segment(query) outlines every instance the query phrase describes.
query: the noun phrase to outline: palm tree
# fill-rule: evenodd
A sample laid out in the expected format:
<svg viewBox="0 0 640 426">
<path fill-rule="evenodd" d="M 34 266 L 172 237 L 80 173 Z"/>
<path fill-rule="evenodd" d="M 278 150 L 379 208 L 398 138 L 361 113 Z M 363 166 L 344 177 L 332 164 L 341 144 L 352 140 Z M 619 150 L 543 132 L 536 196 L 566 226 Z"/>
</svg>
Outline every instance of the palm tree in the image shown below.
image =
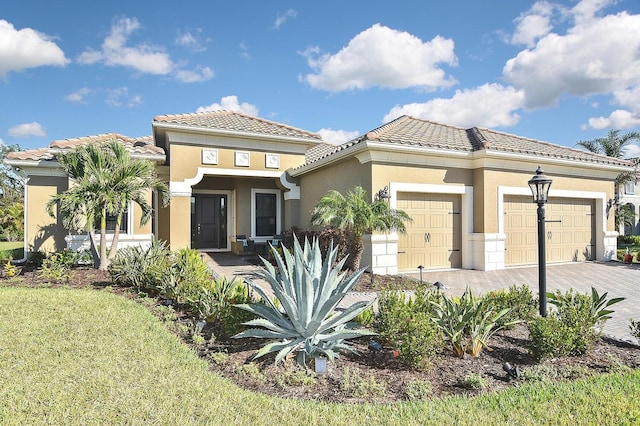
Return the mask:
<svg viewBox="0 0 640 426">
<path fill-rule="evenodd" d="M 633 131 L 620 135 L 620 130 L 613 129 L 608 132 L 607 137 L 598 138 L 586 141 L 578 141 L 576 145 L 594 153 L 622 159 L 625 155 L 624 148 L 634 140 L 640 141 L 640 132 Z M 620 173 L 615 180 L 615 194 L 619 194 L 619 188 L 629 182 L 636 181 L 640 178 L 637 166 L 632 170 Z M 616 207 L 616 226 L 619 227 L 627 220 L 627 212 L 623 211 L 620 207 Z"/>
<path fill-rule="evenodd" d="M 169 205 L 168 186 L 158 178 L 153 163 L 147 160 L 131 158 L 125 147 L 119 141 L 113 140 L 100 144 L 92 144 L 81 146 L 70 152 L 58 156 L 57 159 L 63 170 L 71 180 L 70 189 L 52 197 L 46 206 L 50 215 L 55 218 L 55 209 L 57 205 L 65 227 L 71 231 L 84 230 L 89 234 L 94 255 L 94 265 L 103 270 L 107 269 L 110 260 L 116 253 L 122 217 L 131 201 L 140 206 L 142 212 L 140 224 L 144 225 L 151 218 L 152 208 L 147 201 L 148 191 L 157 191 L 161 196 L 163 206 Z M 106 229 L 108 216 L 116 216 L 116 225 L 109 255 L 107 255 Z M 100 227 L 100 251 L 98 257 L 92 229 L 97 222 Z"/>
<path fill-rule="evenodd" d="M 624 148 L 634 140 L 640 140 L 640 132 L 635 132 L 635 131 L 620 135 L 620 130 L 611 129 L 608 133 L 606 137 L 598 138 L 592 140 L 582 141 L 578 141 L 575 145 L 582 147 L 591 152 L 617 158 L 624 158 Z"/>
<path fill-rule="evenodd" d="M 410 215 L 401 210 L 391 209 L 385 199 L 378 199 L 370 203 L 367 198 L 367 192 L 360 186 L 356 186 L 348 193 L 346 197 L 336 190 L 331 190 L 318 201 L 312 211 L 311 224 L 315 226 L 332 226 L 346 230 L 352 233 L 354 240 L 352 270 L 359 270 L 362 253 L 364 248 L 362 235 L 376 231 L 387 231 L 396 230 L 402 233 L 406 232 L 405 222 L 411 221 Z"/>
</svg>

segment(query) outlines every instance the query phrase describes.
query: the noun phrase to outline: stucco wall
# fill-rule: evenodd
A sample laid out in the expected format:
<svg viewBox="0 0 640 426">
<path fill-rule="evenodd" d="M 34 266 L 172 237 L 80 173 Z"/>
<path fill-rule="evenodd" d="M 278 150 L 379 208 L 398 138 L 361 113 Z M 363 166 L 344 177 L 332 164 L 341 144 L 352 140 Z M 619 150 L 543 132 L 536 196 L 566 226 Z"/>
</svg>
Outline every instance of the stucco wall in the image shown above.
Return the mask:
<svg viewBox="0 0 640 426">
<path fill-rule="evenodd" d="M 244 149 L 213 148 L 175 144 L 171 146 L 171 170 L 170 175 L 171 181 L 181 181 L 192 178 L 196 176 L 198 167 L 216 168 L 223 169 L 240 169 L 260 171 L 283 171 L 290 167 L 298 166 L 304 162 L 304 155 L 297 155 L 280 153 L 274 152 L 278 155 L 279 167 L 266 167 L 266 156 L 269 152 Z M 202 161 L 202 149 L 213 149 L 217 150 L 218 159 L 217 164 L 204 164 Z M 249 166 L 237 166 L 235 160 L 235 155 L 236 151 L 249 152 L 250 156 L 249 162 Z"/>
<path fill-rule="evenodd" d="M 68 189 L 68 179 L 64 177 L 42 176 L 30 176 L 26 185 L 26 202 L 27 222 L 25 232 L 25 237 L 28 252 L 37 251 L 52 252 L 63 249 L 66 245 L 64 237 L 68 234 L 62 225 L 62 217 L 56 212 L 56 217 L 52 218 L 47 214 L 46 205 L 53 195 L 60 193 Z"/>
<path fill-rule="evenodd" d="M 330 190 L 336 190 L 344 194 L 354 187 L 360 185 L 371 194 L 374 192 L 371 183 L 371 163 L 361 164 L 355 157 L 345 161 L 327 166 L 301 176 L 300 181 L 301 194 L 300 205 L 300 216 L 299 221 L 295 225 L 303 229 L 308 229 L 310 225 L 311 211 L 319 199 L 323 196 Z"/>
</svg>

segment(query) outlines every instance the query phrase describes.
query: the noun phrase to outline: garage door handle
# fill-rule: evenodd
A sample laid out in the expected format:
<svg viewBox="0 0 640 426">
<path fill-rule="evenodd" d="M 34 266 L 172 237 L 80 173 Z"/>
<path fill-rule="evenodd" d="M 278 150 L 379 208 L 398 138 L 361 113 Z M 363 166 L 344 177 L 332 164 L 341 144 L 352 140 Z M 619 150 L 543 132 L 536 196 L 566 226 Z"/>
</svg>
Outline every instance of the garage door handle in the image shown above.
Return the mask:
<svg viewBox="0 0 640 426">
<path fill-rule="evenodd" d="M 425 242 L 429 243 L 430 241 L 430 233 L 426 233 L 425 232 L 424 237 Z"/>
</svg>

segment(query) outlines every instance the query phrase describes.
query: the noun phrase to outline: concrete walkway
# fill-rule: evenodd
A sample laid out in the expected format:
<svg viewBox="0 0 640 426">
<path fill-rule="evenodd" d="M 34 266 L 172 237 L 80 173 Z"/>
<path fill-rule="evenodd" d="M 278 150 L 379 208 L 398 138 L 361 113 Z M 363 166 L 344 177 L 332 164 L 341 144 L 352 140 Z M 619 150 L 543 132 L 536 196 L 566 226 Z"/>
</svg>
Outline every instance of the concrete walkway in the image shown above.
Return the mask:
<svg viewBox="0 0 640 426">
<path fill-rule="evenodd" d="M 630 335 L 629 318 L 640 319 L 640 266 L 623 264 L 618 262 L 587 262 L 565 264 L 547 265 L 547 291 L 554 292 L 558 290 L 564 292 L 572 289 L 581 293 L 590 293 L 593 286 L 601 294 L 608 291 L 608 298 L 619 297 L 626 297 L 625 300 L 612 306 L 615 311 L 604 326 L 603 334 L 634 343 L 639 343 Z M 444 290 L 447 294 L 460 296 L 468 285 L 477 296 L 492 290 L 507 289 L 513 285 L 519 286 L 523 284 L 530 286 L 534 295 L 538 295 L 538 267 L 524 267 L 495 271 L 457 270 L 435 271 L 423 271 L 422 281 L 431 283 L 440 282 L 446 286 Z M 226 253 L 206 253 L 205 258 L 213 271 L 219 275 L 242 277 L 245 281 L 250 280 L 257 284 L 266 284 L 260 277 L 258 267 L 245 258 Z M 375 293 L 354 293 L 349 294 L 342 303 L 350 304 L 356 301 L 375 297 Z M 407 274 L 417 280 L 421 279 L 419 274 Z"/>
</svg>

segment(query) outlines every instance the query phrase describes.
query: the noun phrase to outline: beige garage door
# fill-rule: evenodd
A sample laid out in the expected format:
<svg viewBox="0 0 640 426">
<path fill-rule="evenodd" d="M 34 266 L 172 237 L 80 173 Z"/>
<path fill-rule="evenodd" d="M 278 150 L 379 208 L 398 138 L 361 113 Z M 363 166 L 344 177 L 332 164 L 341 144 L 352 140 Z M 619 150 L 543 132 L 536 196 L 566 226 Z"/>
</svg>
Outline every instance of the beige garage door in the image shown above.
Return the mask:
<svg viewBox="0 0 640 426">
<path fill-rule="evenodd" d="M 552 199 L 545 205 L 546 219 L 546 262 L 560 262 L 592 260 L 594 252 L 595 218 L 595 204 L 594 200 L 570 199 L 561 199 Z M 534 264 L 538 263 L 537 248 L 537 205 L 531 201 L 531 197 L 525 197 L 507 196 L 504 201 L 505 227 L 506 238 L 505 247 L 505 264 L 510 266 Z"/>
<path fill-rule="evenodd" d="M 420 264 L 426 269 L 461 268 L 461 213 L 460 209 L 461 203 L 460 196 L 444 194 L 399 193 L 397 207 L 409 214 L 413 220 L 407 226 L 407 234 L 399 234 L 398 261 L 398 267 L 399 271 L 416 270 Z"/>
</svg>

